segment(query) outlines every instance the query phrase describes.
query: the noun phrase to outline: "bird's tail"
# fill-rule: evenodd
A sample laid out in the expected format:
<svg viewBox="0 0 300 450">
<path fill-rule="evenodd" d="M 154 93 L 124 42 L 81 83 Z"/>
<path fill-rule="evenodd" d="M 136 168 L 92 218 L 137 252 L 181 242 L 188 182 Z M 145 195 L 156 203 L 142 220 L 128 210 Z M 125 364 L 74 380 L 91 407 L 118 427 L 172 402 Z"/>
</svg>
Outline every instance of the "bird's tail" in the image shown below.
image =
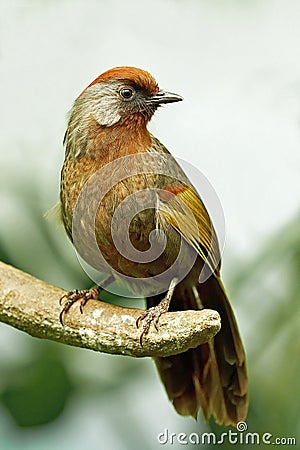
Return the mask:
<svg viewBox="0 0 300 450">
<path fill-rule="evenodd" d="M 190 415 L 196 417 L 200 407 L 207 421 L 212 415 L 217 423 L 225 425 L 235 425 L 246 418 L 248 407 L 248 400 L 247 395 L 248 385 L 244 350 L 235 317 L 220 279 L 212 276 L 204 283 L 193 286 L 189 285 L 188 280 L 184 280 L 175 288 L 169 311 L 209 308 L 218 311 L 221 317 L 221 330 L 211 341 L 196 348 L 181 354 L 168 357 L 158 357 L 154 359 L 165 387 L 168 395 L 178 413 L 185 416 Z M 148 308 L 158 303 L 159 297 L 149 297 L 147 301 Z"/>
</svg>

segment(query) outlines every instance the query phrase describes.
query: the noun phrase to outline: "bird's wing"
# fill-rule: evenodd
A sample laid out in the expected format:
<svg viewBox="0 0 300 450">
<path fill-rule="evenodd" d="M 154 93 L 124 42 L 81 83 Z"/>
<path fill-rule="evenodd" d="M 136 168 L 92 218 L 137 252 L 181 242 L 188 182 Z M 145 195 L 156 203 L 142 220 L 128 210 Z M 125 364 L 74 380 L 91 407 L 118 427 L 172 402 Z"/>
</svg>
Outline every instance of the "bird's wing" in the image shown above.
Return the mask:
<svg viewBox="0 0 300 450">
<path fill-rule="evenodd" d="M 192 187 L 181 184 L 177 184 L 168 186 L 159 192 L 159 196 L 158 209 L 157 213 L 161 224 L 167 224 L 173 227 L 184 239 L 188 244 L 192 246 L 204 262 L 206 262 L 212 272 L 218 276 L 220 267 L 220 252 L 216 233 L 207 211 L 202 201 L 196 191 Z"/>
</svg>

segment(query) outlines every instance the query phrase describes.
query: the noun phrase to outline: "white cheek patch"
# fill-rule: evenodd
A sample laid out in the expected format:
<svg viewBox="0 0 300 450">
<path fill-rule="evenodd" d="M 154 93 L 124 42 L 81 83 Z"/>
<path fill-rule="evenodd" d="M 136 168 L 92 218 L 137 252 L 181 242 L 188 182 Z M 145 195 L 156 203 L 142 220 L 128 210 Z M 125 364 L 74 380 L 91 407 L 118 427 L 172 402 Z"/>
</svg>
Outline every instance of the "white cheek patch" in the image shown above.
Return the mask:
<svg viewBox="0 0 300 450">
<path fill-rule="evenodd" d="M 84 154 L 87 150 L 88 142 L 88 135 L 87 131 L 91 123 L 91 119 L 96 120 L 99 125 L 109 127 L 117 123 L 121 118 L 120 109 L 121 105 L 118 90 L 118 86 L 111 87 L 106 85 L 101 85 L 99 83 L 86 89 L 75 101 L 70 113 L 70 117 L 65 139 L 66 151 L 77 157 Z"/>
<path fill-rule="evenodd" d="M 110 103 L 110 106 L 106 108 L 102 106 L 99 105 L 99 106 L 95 112 L 94 115 L 95 118 L 98 123 L 103 126 L 111 126 L 115 124 L 119 121 L 121 117 L 117 110 L 117 107 L 114 111 Z"/>
<path fill-rule="evenodd" d="M 85 93 L 85 107 L 89 110 L 89 114 L 93 116 L 100 125 L 105 126 L 111 126 L 115 124 L 120 120 L 121 116 L 119 112 L 120 101 L 115 90 L 111 89 L 105 85 L 101 90 L 97 84 L 89 88 Z"/>
</svg>

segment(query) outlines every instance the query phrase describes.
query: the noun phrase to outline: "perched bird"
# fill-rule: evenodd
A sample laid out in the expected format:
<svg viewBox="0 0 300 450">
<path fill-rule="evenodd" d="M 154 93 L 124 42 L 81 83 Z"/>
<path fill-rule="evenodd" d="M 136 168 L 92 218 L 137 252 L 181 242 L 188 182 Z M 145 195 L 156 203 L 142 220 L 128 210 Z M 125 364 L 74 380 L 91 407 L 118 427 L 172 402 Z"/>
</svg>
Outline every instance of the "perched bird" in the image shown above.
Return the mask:
<svg viewBox="0 0 300 450">
<path fill-rule="evenodd" d="M 76 99 L 72 108 L 64 141 L 66 150 L 61 176 L 61 213 L 66 232 L 83 258 L 96 268 L 107 273 L 107 279 L 101 286 L 85 291 L 73 291 L 65 296 L 65 302 L 61 315 L 61 321 L 73 303 L 80 300 L 80 308 L 91 298 L 98 298 L 99 291 L 117 279 L 122 279 L 138 294 L 147 298 L 148 310 L 138 318 L 137 324 L 142 326 L 141 345 L 153 321 L 155 325 L 165 311 L 210 308 L 220 312 L 222 326 L 220 332 L 209 342 L 179 355 L 154 358 L 169 397 L 178 413 L 196 417 L 200 407 L 206 419 L 212 416 L 218 424 L 235 425 L 246 417 L 248 406 L 248 385 L 244 350 L 235 318 L 220 277 L 220 253 L 215 231 L 207 211 L 199 195 L 181 168 L 165 147 L 147 130 L 147 125 L 157 108 L 164 104 L 184 100 L 179 95 L 160 90 L 154 78 L 146 71 L 133 67 L 116 67 L 101 74 Z M 118 214 L 119 220 L 113 219 Z"/>
</svg>

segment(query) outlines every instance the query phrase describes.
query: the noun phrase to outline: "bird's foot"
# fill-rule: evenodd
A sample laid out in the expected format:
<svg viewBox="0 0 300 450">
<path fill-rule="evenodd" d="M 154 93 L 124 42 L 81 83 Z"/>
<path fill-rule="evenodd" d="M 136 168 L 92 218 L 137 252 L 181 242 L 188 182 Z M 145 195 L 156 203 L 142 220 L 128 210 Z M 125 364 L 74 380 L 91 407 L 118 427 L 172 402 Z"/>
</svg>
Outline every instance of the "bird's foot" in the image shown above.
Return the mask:
<svg viewBox="0 0 300 450">
<path fill-rule="evenodd" d="M 150 308 L 139 315 L 136 321 L 136 325 L 138 329 L 142 321 L 142 331 L 140 337 L 140 341 L 141 347 L 143 344 L 143 339 L 144 337 L 149 331 L 152 321 L 157 331 L 158 331 L 158 326 L 157 326 L 160 316 L 164 313 L 168 311 L 168 309 L 169 305 L 165 305 L 165 299 L 163 299 L 158 305 Z"/>
<path fill-rule="evenodd" d="M 70 291 L 62 296 L 59 301 L 60 305 L 65 298 L 65 301 L 59 317 L 61 325 L 64 325 L 63 320 L 64 316 L 70 309 L 72 305 L 78 301 L 80 302 L 80 312 L 83 313 L 83 308 L 89 300 L 94 299 L 92 300 L 97 300 L 98 296 L 101 291 L 101 287 L 97 286 L 92 288 L 88 290 L 77 290 L 77 289 Z"/>
<path fill-rule="evenodd" d="M 174 278 L 171 282 L 167 293 L 165 297 L 161 300 L 157 306 L 151 307 L 138 316 L 136 323 L 138 329 L 142 321 L 142 332 L 140 336 L 140 343 L 142 347 L 143 341 L 144 336 L 148 333 L 152 322 L 158 332 L 158 322 L 161 315 L 168 312 L 170 303 L 177 281 L 178 280 Z"/>
<path fill-rule="evenodd" d="M 114 276 L 110 276 L 100 284 L 102 285 L 96 286 L 88 290 L 78 290 L 76 289 L 65 294 L 60 298 L 59 303 L 62 304 L 63 299 L 66 299 L 62 310 L 59 317 L 61 323 L 63 326 L 63 319 L 64 315 L 68 312 L 72 305 L 78 301 L 80 301 L 80 312 L 83 313 L 83 308 L 89 300 L 98 300 L 98 297 L 101 291 L 103 290 L 114 281 Z"/>
</svg>

